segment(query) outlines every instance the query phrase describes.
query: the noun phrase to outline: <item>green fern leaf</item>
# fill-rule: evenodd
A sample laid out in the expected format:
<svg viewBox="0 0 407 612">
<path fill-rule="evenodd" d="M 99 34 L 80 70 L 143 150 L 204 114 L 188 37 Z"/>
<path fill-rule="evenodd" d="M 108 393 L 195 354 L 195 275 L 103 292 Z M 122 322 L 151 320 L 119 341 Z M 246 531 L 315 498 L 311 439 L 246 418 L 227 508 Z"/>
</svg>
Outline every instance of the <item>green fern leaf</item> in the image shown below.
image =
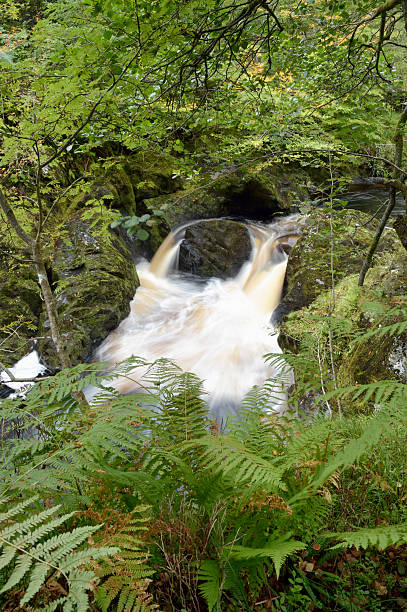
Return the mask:
<svg viewBox="0 0 407 612">
<path fill-rule="evenodd" d="M 209 612 L 211 612 L 218 604 L 221 594 L 221 579 L 219 567 L 217 562 L 213 560 L 203 560 L 197 574 L 198 578 L 201 582 L 198 587 L 199 590 L 207 603 Z"/>
<path fill-rule="evenodd" d="M 256 558 L 271 558 L 274 564 L 277 576 L 278 577 L 282 565 L 286 558 L 293 553 L 305 549 L 307 545 L 302 542 L 295 540 L 287 540 L 288 536 L 272 542 L 261 548 L 252 548 L 236 545 L 230 546 L 230 552 L 232 557 L 239 560 L 248 560 Z"/>
<path fill-rule="evenodd" d="M 367 548 L 370 546 L 374 546 L 382 550 L 388 546 L 405 544 L 407 541 L 407 523 L 397 525 L 381 526 L 374 528 L 366 528 L 351 532 L 333 533 L 327 533 L 326 536 L 340 541 L 334 548 L 340 548 L 353 546 L 357 548 Z"/>
</svg>

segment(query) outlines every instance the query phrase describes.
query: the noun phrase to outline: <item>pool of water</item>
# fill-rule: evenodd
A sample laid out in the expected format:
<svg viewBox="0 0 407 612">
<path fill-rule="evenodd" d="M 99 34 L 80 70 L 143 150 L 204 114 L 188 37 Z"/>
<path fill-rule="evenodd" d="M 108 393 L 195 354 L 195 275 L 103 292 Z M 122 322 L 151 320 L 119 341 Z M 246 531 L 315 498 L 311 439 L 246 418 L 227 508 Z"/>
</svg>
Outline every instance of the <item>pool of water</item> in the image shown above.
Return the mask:
<svg viewBox="0 0 407 612">
<path fill-rule="evenodd" d="M 350 208 L 360 210 L 367 213 L 373 214 L 377 213 L 380 217 L 380 212 L 384 210 L 388 200 L 388 189 L 369 181 L 369 179 L 357 179 L 350 184 L 344 192 L 340 194 L 340 198 L 348 202 L 347 207 Z M 395 216 L 404 214 L 406 211 L 406 206 L 403 198 L 401 194 L 397 194 L 395 207 L 392 214 Z"/>
</svg>

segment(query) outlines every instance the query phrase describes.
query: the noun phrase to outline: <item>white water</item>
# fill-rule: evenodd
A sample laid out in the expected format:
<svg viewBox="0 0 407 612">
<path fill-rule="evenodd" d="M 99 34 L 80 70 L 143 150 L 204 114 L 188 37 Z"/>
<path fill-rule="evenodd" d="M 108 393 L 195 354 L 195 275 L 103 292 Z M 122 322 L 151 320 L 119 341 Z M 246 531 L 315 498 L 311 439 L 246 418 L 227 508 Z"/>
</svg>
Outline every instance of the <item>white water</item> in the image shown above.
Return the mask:
<svg viewBox="0 0 407 612">
<path fill-rule="evenodd" d="M 151 362 L 161 357 L 169 358 L 185 371 L 193 372 L 203 380 L 212 419 L 224 424 L 228 414 L 234 414 L 244 396 L 255 385 L 260 385 L 270 377 L 277 379 L 281 397 L 270 406 L 270 411 L 281 411 L 285 404 L 285 390 L 292 382 L 292 373 L 266 365 L 263 356 L 267 353 L 281 353 L 270 318 L 280 299 L 288 257 L 279 245 L 283 242 L 292 245 L 302 229 L 296 216 L 268 225 L 248 224 L 253 246 L 250 261 L 245 263 L 235 278 L 224 280 L 212 279 L 205 284 L 184 277 L 173 270 L 180 244 L 184 236 L 185 226 L 167 238 L 150 263 L 143 262 L 136 266 L 141 284 L 132 302 L 130 315 L 110 334 L 97 351 L 95 358 L 112 365 L 133 355 L 142 357 Z M 114 383 L 119 392 L 126 393 L 138 390 L 137 384 L 123 378 Z M 141 376 L 142 372 L 136 371 L 134 376 Z"/>
<path fill-rule="evenodd" d="M 9 370 L 14 377 L 20 379 L 27 379 L 34 378 L 44 373 L 46 370 L 45 366 L 40 363 L 37 351 L 34 350 L 23 357 L 13 366 Z M 25 391 L 35 383 L 29 382 L 12 382 L 10 378 L 6 372 L 2 371 L 0 374 L 0 381 L 6 384 L 10 388 L 16 391 Z"/>
</svg>

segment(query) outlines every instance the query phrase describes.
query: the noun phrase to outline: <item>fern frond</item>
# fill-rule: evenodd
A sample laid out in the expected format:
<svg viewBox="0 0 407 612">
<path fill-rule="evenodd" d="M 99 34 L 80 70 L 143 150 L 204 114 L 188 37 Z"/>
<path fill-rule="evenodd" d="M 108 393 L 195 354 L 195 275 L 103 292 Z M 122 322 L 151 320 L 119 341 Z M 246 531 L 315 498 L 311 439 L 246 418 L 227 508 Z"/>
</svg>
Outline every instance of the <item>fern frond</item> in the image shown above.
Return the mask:
<svg viewBox="0 0 407 612">
<path fill-rule="evenodd" d="M 116 553 L 118 549 L 113 547 L 101 549 L 78 549 L 100 526 L 80 527 L 64 533 L 53 534 L 60 529 L 61 525 L 72 517 L 72 513 L 53 518 L 60 506 L 54 507 L 19 520 L 18 516 L 23 512 L 27 515 L 27 509 L 38 500 L 38 496 L 34 496 L 13 506 L 6 512 L 1 513 L 0 549 L 2 553 L 0 560 L 1 567 L 8 573 L 8 578 L 0 592 L 4 593 L 21 583 L 24 578 L 29 583 L 19 605 L 23 606 L 32 600 L 44 584 L 50 572 L 59 572 L 67 579 L 69 594 L 66 599 L 67 604 L 75 604 L 78 610 L 88 610 L 84 606 L 91 580 L 96 576 L 92 573 L 84 574 L 77 568 L 88 560 Z"/>
<path fill-rule="evenodd" d="M 202 561 L 197 574 L 197 578 L 201 581 L 198 586 L 198 590 L 204 598 L 208 606 L 208 611 L 211 612 L 217 606 L 222 594 L 221 585 L 221 577 L 218 563 L 214 560 L 206 560 Z"/>
<path fill-rule="evenodd" d="M 333 549 L 346 547 L 365 548 L 372 546 L 382 549 L 395 545 L 399 545 L 407 543 L 407 523 L 397 525 L 392 525 L 380 526 L 373 528 L 366 528 L 355 531 L 338 533 L 326 533 L 325 536 L 339 541 L 339 543 L 333 547 Z"/>
<path fill-rule="evenodd" d="M 185 448 L 193 447 L 203 449 L 202 467 L 211 472 L 220 471 L 223 478 L 233 483 L 247 483 L 268 490 L 277 490 L 285 488 L 282 478 L 283 470 L 273 464 L 272 460 L 263 459 L 246 448 L 239 440 L 227 435 L 216 436 L 207 436 L 190 444 L 184 444 Z"/>
<path fill-rule="evenodd" d="M 109 539 L 109 543 L 120 548 L 120 552 L 111 559 L 105 561 L 97 568 L 97 573 L 101 581 L 95 592 L 95 600 L 101 608 L 102 612 L 106 612 L 114 602 L 116 612 L 149 612 L 156 609 L 151 596 L 147 591 L 151 576 L 154 572 L 148 567 L 147 562 L 149 555 L 143 549 L 143 545 L 140 539 L 140 533 L 146 530 L 147 512 L 148 506 L 138 506 L 126 520 L 125 526 L 117 533 Z"/>
<path fill-rule="evenodd" d="M 293 553 L 306 549 L 306 544 L 300 541 L 288 539 L 291 534 L 287 534 L 286 536 L 270 542 L 266 543 L 264 547 L 260 548 L 253 548 L 237 545 L 230 545 L 230 551 L 231 557 L 240 560 L 248 560 L 258 558 L 271 558 L 274 564 L 277 576 L 278 577 L 282 565 L 286 558 Z"/>
</svg>

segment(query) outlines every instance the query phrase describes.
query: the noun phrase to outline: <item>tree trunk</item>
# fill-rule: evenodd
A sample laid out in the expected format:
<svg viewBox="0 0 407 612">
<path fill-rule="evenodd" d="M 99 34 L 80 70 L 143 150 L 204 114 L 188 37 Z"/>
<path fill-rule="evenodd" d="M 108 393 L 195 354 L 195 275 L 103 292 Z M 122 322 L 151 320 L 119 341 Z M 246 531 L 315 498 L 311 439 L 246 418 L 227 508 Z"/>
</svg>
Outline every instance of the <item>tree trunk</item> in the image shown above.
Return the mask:
<svg viewBox="0 0 407 612">
<path fill-rule="evenodd" d="M 396 188 L 390 185 L 389 194 L 389 203 L 385 210 L 381 219 L 380 224 L 362 266 L 359 277 L 358 286 L 363 286 L 366 274 L 371 265 L 374 254 L 387 222 L 396 204 Z M 404 130 L 407 119 L 407 104 L 406 104 L 400 117 L 397 125 L 394 137 L 395 149 L 395 159 L 394 163 L 396 167 L 393 173 L 393 180 L 402 182 L 406 175 L 400 169 L 402 163 L 404 139 Z"/>
<path fill-rule="evenodd" d="M 41 249 L 39 231 L 37 234 L 37 238 L 35 239 L 23 230 L 7 200 L 0 189 L 0 205 L 10 225 L 23 242 L 29 246 L 33 256 L 33 260 L 47 313 L 50 323 L 51 337 L 56 349 L 59 360 L 62 368 L 67 368 L 71 367 L 71 361 L 65 350 L 64 344 L 60 330 L 61 328 L 55 301 L 48 279 Z"/>
<path fill-rule="evenodd" d="M 55 300 L 48 278 L 41 251 L 40 244 L 36 241 L 33 246 L 32 250 L 33 254 L 33 258 L 38 279 L 47 313 L 50 325 L 51 337 L 55 347 L 62 368 L 67 368 L 71 367 L 71 362 L 65 348 L 61 333 L 61 328 Z"/>
</svg>

